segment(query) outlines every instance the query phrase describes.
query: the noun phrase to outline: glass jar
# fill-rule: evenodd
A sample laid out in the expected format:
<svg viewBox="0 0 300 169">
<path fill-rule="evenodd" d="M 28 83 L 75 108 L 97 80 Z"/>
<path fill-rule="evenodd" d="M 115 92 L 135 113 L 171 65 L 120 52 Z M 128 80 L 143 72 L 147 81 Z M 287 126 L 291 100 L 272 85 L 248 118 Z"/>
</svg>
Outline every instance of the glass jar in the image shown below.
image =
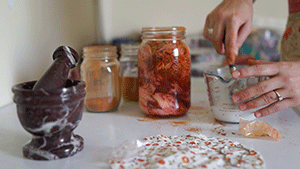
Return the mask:
<svg viewBox="0 0 300 169">
<path fill-rule="evenodd" d="M 86 83 L 86 96 L 84 102 L 87 111 L 94 112 L 105 112 L 117 110 L 120 101 L 119 72 L 119 67 L 120 65 L 117 59 L 116 48 L 115 46 L 103 45 L 105 46 L 88 46 L 83 48 L 83 57 L 84 59 L 81 65 L 81 74 L 82 78 Z"/>
<path fill-rule="evenodd" d="M 138 59 L 137 54 L 139 46 L 139 44 L 121 44 L 121 48 L 120 67 L 120 75 L 121 95 L 124 100 L 124 101 L 131 102 L 138 102 Z"/>
<path fill-rule="evenodd" d="M 138 64 L 139 96 L 139 105 L 143 112 L 149 115 L 162 117 L 184 115 L 189 110 L 191 98 L 190 94 L 191 78 L 191 66 L 190 51 L 186 42 L 184 41 L 185 37 L 185 27 L 146 27 L 142 29 L 142 42 L 138 52 Z"/>
</svg>

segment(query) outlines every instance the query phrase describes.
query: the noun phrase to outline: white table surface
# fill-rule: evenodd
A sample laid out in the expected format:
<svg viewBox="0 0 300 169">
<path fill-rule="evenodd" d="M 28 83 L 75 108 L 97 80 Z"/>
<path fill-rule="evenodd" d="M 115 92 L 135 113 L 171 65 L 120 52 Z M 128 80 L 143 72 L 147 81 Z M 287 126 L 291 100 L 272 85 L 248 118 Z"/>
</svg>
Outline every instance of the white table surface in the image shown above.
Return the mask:
<svg viewBox="0 0 300 169">
<path fill-rule="evenodd" d="M 59 169 L 90 169 L 109 168 L 107 161 L 112 150 L 117 146 L 126 140 L 160 134 L 167 135 L 171 135 L 194 134 L 199 133 L 207 136 L 224 137 L 241 143 L 260 152 L 265 160 L 268 169 L 293 169 L 300 168 L 300 113 L 296 113 L 292 109 L 288 109 L 258 120 L 263 120 L 278 130 L 281 135 L 281 140 L 278 142 L 268 137 L 254 138 L 247 138 L 238 132 L 238 124 L 227 124 L 223 125 L 216 123 L 210 111 L 204 81 L 202 78 L 197 79 L 192 78 L 192 104 L 191 108 L 187 114 L 178 118 L 170 118 L 166 119 L 150 120 L 141 112 L 137 103 L 121 103 L 118 111 L 107 113 L 90 113 L 85 111 L 81 122 L 74 132 L 80 135 L 85 139 L 84 148 L 81 152 L 72 157 L 54 161 L 37 161 L 25 159 L 22 154 L 22 146 L 31 139 L 31 135 L 23 129 L 17 117 L 16 106 L 14 103 L 8 105 L 4 107 L 0 108 L 0 169 L 41 169 L 50 169 L 54 168 Z M 193 127 L 198 130 L 189 131 Z M 220 134 L 226 132 L 226 136 Z"/>
</svg>

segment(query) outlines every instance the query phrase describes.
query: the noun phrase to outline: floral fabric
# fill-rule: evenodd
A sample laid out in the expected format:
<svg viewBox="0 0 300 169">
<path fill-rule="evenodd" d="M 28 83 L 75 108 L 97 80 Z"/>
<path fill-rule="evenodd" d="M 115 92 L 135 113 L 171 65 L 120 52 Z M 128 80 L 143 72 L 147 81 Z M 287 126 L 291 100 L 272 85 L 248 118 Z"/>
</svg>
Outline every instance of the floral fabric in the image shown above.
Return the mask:
<svg viewBox="0 0 300 169">
<path fill-rule="evenodd" d="M 291 61 L 300 60 L 300 12 L 296 12 L 296 13 L 289 14 L 287 25 L 286 24 L 286 29 L 282 37 L 281 46 L 281 60 L 284 61 Z"/>
</svg>

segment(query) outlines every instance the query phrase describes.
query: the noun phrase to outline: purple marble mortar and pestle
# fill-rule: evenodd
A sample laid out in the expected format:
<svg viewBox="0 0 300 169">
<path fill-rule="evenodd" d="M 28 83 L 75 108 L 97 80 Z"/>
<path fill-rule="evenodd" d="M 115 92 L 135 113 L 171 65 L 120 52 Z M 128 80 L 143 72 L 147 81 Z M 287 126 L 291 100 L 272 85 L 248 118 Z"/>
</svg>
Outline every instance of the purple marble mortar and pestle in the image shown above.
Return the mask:
<svg viewBox="0 0 300 169">
<path fill-rule="evenodd" d="M 30 81 L 14 85 L 12 88 L 14 95 L 13 99 L 17 106 L 17 113 L 21 124 L 25 130 L 33 135 L 32 140 L 27 144 L 23 146 L 23 155 L 27 158 L 37 160 L 54 160 L 72 156 L 83 149 L 84 143 L 84 139 L 80 136 L 73 133 L 73 131 L 79 124 L 82 118 L 83 108 L 84 107 L 83 100 L 85 96 L 85 85 L 84 81 L 68 79 L 68 74 L 71 69 L 76 66 L 79 60 L 79 56 L 75 50 L 67 46 L 60 46 L 55 51 L 53 55 L 53 63 L 38 81 Z"/>
</svg>

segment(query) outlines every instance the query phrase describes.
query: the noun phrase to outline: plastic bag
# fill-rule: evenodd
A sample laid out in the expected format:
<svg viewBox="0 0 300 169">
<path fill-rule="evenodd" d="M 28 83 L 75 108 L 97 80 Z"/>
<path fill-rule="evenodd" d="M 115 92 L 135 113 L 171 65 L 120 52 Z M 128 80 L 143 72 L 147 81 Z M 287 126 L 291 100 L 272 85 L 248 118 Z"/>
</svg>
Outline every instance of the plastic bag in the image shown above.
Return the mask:
<svg viewBox="0 0 300 169">
<path fill-rule="evenodd" d="M 279 130 L 277 130 L 265 122 L 263 121 L 256 121 L 250 122 L 240 118 L 239 129 L 239 130 L 244 136 L 252 138 L 256 138 L 262 136 L 266 136 L 266 135 L 271 137 L 278 141 L 280 141 L 280 135 L 278 131 Z"/>
</svg>

